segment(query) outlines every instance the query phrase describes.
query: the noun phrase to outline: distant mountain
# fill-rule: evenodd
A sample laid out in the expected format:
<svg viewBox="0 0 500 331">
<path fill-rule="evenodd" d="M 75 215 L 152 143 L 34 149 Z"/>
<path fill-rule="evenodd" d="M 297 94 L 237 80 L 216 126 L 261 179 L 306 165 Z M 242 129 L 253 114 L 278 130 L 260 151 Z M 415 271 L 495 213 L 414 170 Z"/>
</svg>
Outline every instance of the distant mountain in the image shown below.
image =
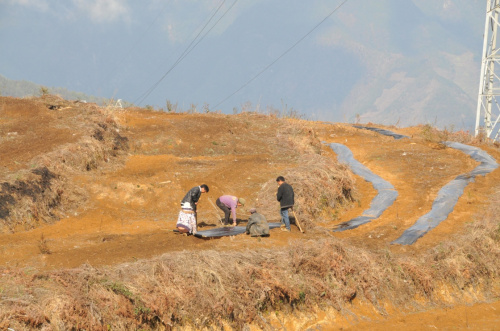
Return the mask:
<svg viewBox="0 0 500 331">
<path fill-rule="evenodd" d="M 279 99 L 313 119 L 346 122 L 360 121 L 404 126 L 431 124 L 441 128 L 470 129 L 474 128 L 486 3 L 476 0 L 377 0 L 362 3 L 349 2 L 328 21 L 324 28 L 319 29 L 280 61 L 237 95 L 265 107 L 268 103 L 280 106 Z M 265 18 L 277 2 L 258 2 L 252 10 L 242 14 L 235 26 L 227 30 L 220 40 L 213 41 L 213 49 L 227 49 L 222 56 L 208 52 L 203 60 L 193 65 L 207 77 L 221 77 L 221 73 L 228 72 L 237 77 L 252 77 L 262 67 L 256 67 L 253 59 L 260 58 L 260 63 L 269 63 L 293 41 L 277 39 L 272 46 L 264 44 L 265 36 L 276 31 L 289 31 L 291 35 L 300 36 L 293 23 L 288 21 L 278 26 Z M 225 85 L 207 80 L 205 85 L 194 85 L 189 89 L 187 81 L 180 76 L 174 84 L 185 81 L 186 87 L 193 95 L 218 95 Z M 228 47 L 229 40 L 245 40 L 244 47 Z M 252 26 L 252 21 L 260 24 Z"/>
<path fill-rule="evenodd" d="M 339 108 L 343 118 L 348 121 L 353 121 L 355 117 L 364 122 L 370 122 L 406 126 L 427 123 L 442 127 L 461 129 L 471 129 L 474 124 L 479 80 L 480 60 L 479 55 L 482 48 L 482 34 L 473 32 L 482 31 L 485 10 L 478 1 L 410 0 L 386 0 L 365 3 L 362 10 L 356 13 L 356 19 L 348 25 L 342 23 L 331 30 L 324 42 L 348 51 L 363 63 L 366 71 L 351 89 Z M 368 30 L 365 22 L 370 22 Z"/>
<path fill-rule="evenodd" d="M 243 109 L 292 108 L 310 119 L 339 122 L 369 122 L 407 126 L 419 124 L 430 124 L 443 128 L 472 129 L 474 125 L 478 90 L 486 4 L 485 0 L 400 0 L 348 1 L 330 16 L 326 17 L 342 1 L 261 1 L 239 2 L 202 41 L 193 39 L 209 13 L 193 9 L 210 7 L 205 0 L 164 2 L 166 11 L 158 12 L 156 5 L 146 6 L 141 2 L 123 2 L 130 9 L 123 19 L 104 23 L 90 20 L 84 15 L 65 15 L 76 12 L 74 1 L 62 7 L 46 1 L 42 11 L 30 1 L 19 2 L 18 6 L 11 5 L 2 18 L 0 72 L 9 77 L 29 80 L 85 92 L 90 95 L 127 99 L 140 106 L 152 105 L 156 108 L 165 108 L 166 103 L 171 102 L 183 109 L 207 104 L 210 109 L 228 113 Z M 74 99 L 91 97 L 61 89 L 49 88 L 50 92 Z M 20 95 L 39 94 L 39 86 L 26 88 Z M 13 91 L 0 84 L 0 94 L 17 95 Z M 21 3 L 32 4 L 33 10 L 26 10 Z"/>
<path fill-rule="evenodd" d="M 80 92 L 70 91 L 64 88 L 56 87 L 50 87 L 50 88 L 31 82 L 23 80 L 11 80 L 1 75 L 0 76 L 0 95 L 3 96 L 22 97 L 33 96 L 38 96 L 42 94 L 42 88 L 48 88 L 48 93 L 58 95 L 68 100 L 83 100 L 89 102 L 95 103 L 100 105 L 104 105 L 110 101 L 109 99 L 98 97 L 90 96 Z"/>
</svg>

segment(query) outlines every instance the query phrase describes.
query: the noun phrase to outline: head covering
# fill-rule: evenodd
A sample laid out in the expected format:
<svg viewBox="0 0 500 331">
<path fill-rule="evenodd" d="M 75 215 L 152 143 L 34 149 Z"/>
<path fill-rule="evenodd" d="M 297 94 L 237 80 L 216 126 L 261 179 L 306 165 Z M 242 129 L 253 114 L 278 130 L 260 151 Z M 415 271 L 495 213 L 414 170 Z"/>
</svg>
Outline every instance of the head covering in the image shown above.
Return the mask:
<svg viewBox="0 0 500 331">
<path fill-rule="evenodd" d="M 245 199 L 241 198 L 238 198 L 238 203 L 242 204 L 240 205 L 245 205 L 246 202 Z"/>
<path fill-rule="evenodd" d="M 252 214 L 256 212 L 256 208 L 252 208 L 248 211 Z"/>
</svg>

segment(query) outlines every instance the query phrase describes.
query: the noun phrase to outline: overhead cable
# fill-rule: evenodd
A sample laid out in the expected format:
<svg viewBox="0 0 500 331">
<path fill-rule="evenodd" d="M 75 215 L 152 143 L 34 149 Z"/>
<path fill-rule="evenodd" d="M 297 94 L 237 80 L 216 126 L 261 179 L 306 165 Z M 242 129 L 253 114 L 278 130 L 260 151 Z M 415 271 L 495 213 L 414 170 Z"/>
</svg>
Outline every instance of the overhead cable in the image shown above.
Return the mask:
<svg viewBox="0 0 500 331">
<path fill-rule="evenodd" d="M 214 108 L 216 108 L 237 93 L 247 86 L 278 61 L 288 53 L 307 37 L 331 16 L 346 3 L 350 0 L 345 0 L 341 3 L 322 20 L 301 38 L 296 42 L 277 58 L 258 73 L 238 89 L 232 93 L 227 97 L 215 105 Z"/>
<path fill-rule="evenodd" d="M 190 53 L 207 35 L 220 21 L 227 13 L 234 6 L 238 0 L 235 0 L 234 2 L 222 15 L 203 36 L 197 41 L 197 40 L 218 12 L 225 2 L 225 0 L 223 0 L 217 9 L 204 26 L 196 36 L 186 48 L 184 51 L 175 62 L 163 76 L 154 84 L 140 97 L 136 100 L 141 100 L 136 104 L 141 104 L 158 86 L 169 73 Z"/>
<path fill-rule="evenodd" d="M 165 74 L 154 84 L 139 97 L 134 102 L 135 104 L 137 100 L 141 100 L 136 104 L 140 105 L 152 92 L 159 84 L 180 62 L 184 57 L 187 52 L 193 44 L 210 22 L 220 9 L 225 2 L 225 0 L 223 0 L 217 9 L 207 22 L 187 47 Z"/>
<path fill-rule="evenodd" d="M 181 47 L 176 47 L 174 51 L 171 52 L 167 58 L 163 60 L 162 65 L 157 66 L 156 70 L 154 70 L 154 73 L 163 72 L 162 68 L 165 62 L 169 62 L 173 58 L 177 58 L 177 54 L 180 52 L 177 52 L 178 48 L 180 48 Z M 150 81 L 150 78 L 144 78 L 141 83 L 137 84 L 140 86 L 149 85 Z M 196 27 L 193 31 L 195 31 L 190 35 L 192 35 L 197 31 L 203 28 L 201 27 L 206 24 L 204 21 Z M 215 6 L 210 12 L 209 14 L 210 18 L 217 10 Z M 136 102 L 139 98 L 138 98 L 134 101 Z M 128 73 L 131 74 L 133 73 Z"/>
</svg>

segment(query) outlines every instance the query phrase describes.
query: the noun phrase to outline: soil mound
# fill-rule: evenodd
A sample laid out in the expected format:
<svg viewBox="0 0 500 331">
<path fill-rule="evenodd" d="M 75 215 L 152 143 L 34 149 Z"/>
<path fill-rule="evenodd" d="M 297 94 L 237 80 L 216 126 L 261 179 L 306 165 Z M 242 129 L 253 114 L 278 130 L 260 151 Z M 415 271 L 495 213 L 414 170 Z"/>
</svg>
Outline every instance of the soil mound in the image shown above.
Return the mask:
<svg viewBox="0 0 500 331">
<path fill-rule="evenodd" d="M 118 127 L 111 113 L 107 110 L 92 104 L 67 101 L 54 96 L 46 96 L 36 99 L 0 98 L 1 109 L 0 144 L 1 156 L 0 173 L 2 177 L 0 196 L 0 230 L 4 232 L 9 231 L 27 230 L 45 223 L 50 223 L 75 210 L 78 205 L 86 202 L 85 190 L 73 184 L 72 178 L 75 174 L 92 171 L 128 150 L 127 138 L 120 135 Z"/>
</svg>

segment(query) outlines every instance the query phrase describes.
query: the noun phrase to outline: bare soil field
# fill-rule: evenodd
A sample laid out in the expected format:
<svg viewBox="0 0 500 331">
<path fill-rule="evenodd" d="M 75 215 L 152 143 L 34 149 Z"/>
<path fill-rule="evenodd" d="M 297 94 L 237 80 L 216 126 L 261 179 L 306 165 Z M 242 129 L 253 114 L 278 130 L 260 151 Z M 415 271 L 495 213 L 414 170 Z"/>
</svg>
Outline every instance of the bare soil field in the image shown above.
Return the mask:
<svg viewBox="0 0 500 331">
<path fill-rule="evenodd" d="M 249 112 L 235 115 L 161 112 L 136 108 L 119 109 L 63 100 L 53 95 L 30 99 L 0 97 L 0 329 L 180 329 L 189 328 L 369 330 L 396 329 L 464 329 L 493 330 L 500 325 L 498 268 L 500 259 L 500 227 L 498 222 L 500 194 L 500 168 L 471 182 L 447 219 L 411 246 L 390 244 L 430 209 L 439 189 L 451 180 L 474 169 L 478 163 L 463 153 L 440 144 L 444 140 L 454 140 L 478 146 L 500 161 L 499 145 L 475 140 L 465 134 L 439 131 L 427 126 L 388 129 L 411 137 L 399 140 L 345 124 L 307 121 Z M 271 221 L 280 221 L 275 178 L 283 174 L 296 191 L 296 213 L 306 231 L 302 233 L 293 225 L 291 234 L 275 229 L 268 238 L 254 238 L 244 235 L 206 240 L 174 233 L 181 198 L 192 187 L 206 183 L 211 190 L 202 196 L 198 205 L 199 230 L 220 227 L 221 211 L 215 207 L 215 199 L 226 193 L 247 199 L 246 205 L 238 209 L 238 223 L 245 226 L 249 209 L 255 207 Z M 355 158 L 396 188 L 399 198 L 377 219 L 350 231 L 332 232 L 333 227 L 366 211 L 376 193 L 373 186 L 336 161 L 336 155 L 325 143 L 344 143 L 353 153 Z"/>
</svg>

